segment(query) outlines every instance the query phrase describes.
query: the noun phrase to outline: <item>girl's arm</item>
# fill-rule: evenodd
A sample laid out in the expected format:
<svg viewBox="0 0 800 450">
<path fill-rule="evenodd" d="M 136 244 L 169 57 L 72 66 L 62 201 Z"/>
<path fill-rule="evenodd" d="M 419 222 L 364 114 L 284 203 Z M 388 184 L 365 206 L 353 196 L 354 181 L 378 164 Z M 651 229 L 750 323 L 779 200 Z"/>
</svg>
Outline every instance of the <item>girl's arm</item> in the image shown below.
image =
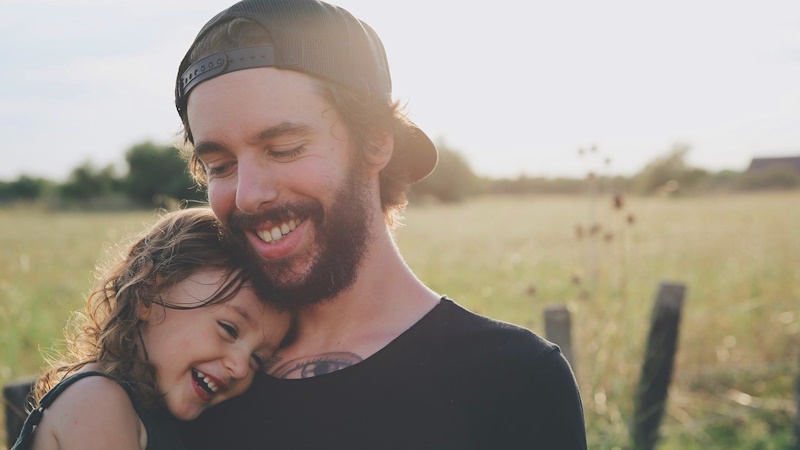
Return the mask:
<svg viewBox="0 0 800 450">
<path fill-rule="evenodd" d="M 35 433 L 33 450 L 48 450 L 52 449 L 69 450 L 76 449 L 95 450 L 108 449 L 131 450 L 145 450 L 147 442 L 146 432 L 125 390 L 113 381 L 101 376 L 92 376 L 78 381 L 63 392 L 46 411 Z"/>
</svg>

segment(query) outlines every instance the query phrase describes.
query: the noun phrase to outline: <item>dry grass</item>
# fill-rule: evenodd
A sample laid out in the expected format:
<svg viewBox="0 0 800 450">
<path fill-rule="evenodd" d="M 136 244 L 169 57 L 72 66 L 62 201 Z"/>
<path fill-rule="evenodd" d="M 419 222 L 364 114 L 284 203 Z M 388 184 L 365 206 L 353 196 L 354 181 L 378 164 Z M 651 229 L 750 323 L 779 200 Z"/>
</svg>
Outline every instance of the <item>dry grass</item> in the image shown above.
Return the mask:
<svg viewBox="0 0 800 450">
<path fill-rule="evenodd" d="M 480 312 L 544 332 L 543 310 L 548 304 L 566 303 L 572 312 L 578 371 L 592 448 L 626 448 L 633 393 L 639 373 L 653 298 L 661 280 L 678 281 L 688 286 L 671 397 L 663 428 L 664 448 L 783 448 L 792 435 L 793 403 L 793 377 L 800 372 L 800 232 L 800 193 L 726 197 L 629 199 L 622 210 L 614 209 L 612 200 L 592 206 L 583 198 L 490 198 L 458 206 L 411 209 L 408 214 L 409 228 L 399 231 L 400 245 L 411 267 L 435 289 Z M 583 238 L 577 237 L 576 226 L 581 224 Z M 600 230 L 591 236 L 592 224 Z"/>
<path fill-rule="evenodd" d="M 794 409 L 792 386 L 800 354 L 800 210 L 800 192 L 726 197 L 626 199 L 623 210 L 614 209 L 610 198 L 591 206 L 584 197 L 484 198 L 458 205 L 423 205 L 408 209 L 406 225 L 398 230 L 398 244 L 409 265 L 433 289 L 482 314 L 520 324 L 543 334 L 543 310 L 548 304 L 566 303 L 572 312 L 578 377 L 582 392 L 592 448 L 624 448 L 628 445 L 627 426 L 654 294 L 661 280 L 679 281 L 688 285 L 673 386 L 663 428 L 663 448 L 784 448 L 791 438 Z M 42 363 L 39 348 L 49 348 L 60 335 L 69 311 L 80 308 L 99 255 L 128 232 L 135 231 L 153 220 L 153 213 L 99 214 L 53 214 L 32 210 L 0 210 L 0 348 L 0 383 L 38 372 Z M 626 221 L 629 214 L 634 216 L 633 226 Z M 600 228 L 591 234 L 592 224 Z"/>
</svg>

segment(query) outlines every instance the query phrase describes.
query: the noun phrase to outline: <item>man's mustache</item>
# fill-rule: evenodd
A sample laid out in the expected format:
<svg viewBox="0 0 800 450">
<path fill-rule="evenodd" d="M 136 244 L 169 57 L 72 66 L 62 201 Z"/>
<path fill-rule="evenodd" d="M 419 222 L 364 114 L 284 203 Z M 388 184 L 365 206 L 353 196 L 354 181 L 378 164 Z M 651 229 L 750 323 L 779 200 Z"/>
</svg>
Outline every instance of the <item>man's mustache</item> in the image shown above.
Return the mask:
<svg viewBox="0 0 800 450">
<path fill-rule="evenodd" d="M 312 200 L 288 202 L 278 205 L 274 205 L 267 209 L 261 210 L 253 214 L 244 213 L 240 211 L 235 211 L 229 216 L 228 227 L 231 231 L 241 231 L 254 229 L 264 223 L 279 223 L 287 221 L 293 218 L 303 220 L 311 219 L 318 222 L 322 219 L 324 212 L 322 206 L 318 201 Z"/>
</svg>

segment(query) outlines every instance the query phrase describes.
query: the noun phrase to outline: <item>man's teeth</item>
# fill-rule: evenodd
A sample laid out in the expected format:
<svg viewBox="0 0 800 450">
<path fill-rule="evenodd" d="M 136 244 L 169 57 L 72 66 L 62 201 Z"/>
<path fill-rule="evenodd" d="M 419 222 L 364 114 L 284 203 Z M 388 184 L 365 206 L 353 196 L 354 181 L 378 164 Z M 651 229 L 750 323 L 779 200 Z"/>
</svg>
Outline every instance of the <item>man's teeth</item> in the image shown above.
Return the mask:
<svg viewBox="0 0 800 450">
<path fill-rule="evenodd" d="M 295 229 L 302 222 L 298 219 L 292 219 L 287 222 L 272 227 L 268 229 L 257 230 L 257 235 L 265 242 L 269 243 L 279 241 L 283 237 Z"/>
<path fill-rule="evenodd" d="M 197 374 L 197 380 L 201 380 L 207 386 L 209 391 L 216 393 L 218 390 L 218 386 L 212 381 L 208 378 L 208 376 L 198 370 L 195 370 Z"/>
</svg>

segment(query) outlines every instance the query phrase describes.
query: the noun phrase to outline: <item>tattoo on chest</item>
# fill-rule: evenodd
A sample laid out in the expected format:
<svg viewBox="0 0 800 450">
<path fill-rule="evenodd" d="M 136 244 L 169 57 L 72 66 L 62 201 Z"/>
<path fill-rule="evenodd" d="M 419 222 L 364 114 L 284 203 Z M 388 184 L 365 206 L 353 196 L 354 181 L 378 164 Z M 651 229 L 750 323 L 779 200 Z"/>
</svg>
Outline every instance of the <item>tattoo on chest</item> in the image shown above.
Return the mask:
<svg viewBox="0 0 800 450">
<path fill-rule="evenodd" d="M 281 357 L 274 357 L 269 360 L 267 364 L 267 373 L 277 378 L 308 378 L 337 371 L 355 364 L 364 360 L 360 356 L 349 352 L 332 352 L 311 356 L 298 358 L 287 361 L 283 361 Z"/>
<path fill-rule="evenodd" d="M 277 356 L 273 356 L 267 360 L 264 364 L 264 372 L 271 374 L 274 367 L 282 361 L 282 358 Z"/>
</svg>

